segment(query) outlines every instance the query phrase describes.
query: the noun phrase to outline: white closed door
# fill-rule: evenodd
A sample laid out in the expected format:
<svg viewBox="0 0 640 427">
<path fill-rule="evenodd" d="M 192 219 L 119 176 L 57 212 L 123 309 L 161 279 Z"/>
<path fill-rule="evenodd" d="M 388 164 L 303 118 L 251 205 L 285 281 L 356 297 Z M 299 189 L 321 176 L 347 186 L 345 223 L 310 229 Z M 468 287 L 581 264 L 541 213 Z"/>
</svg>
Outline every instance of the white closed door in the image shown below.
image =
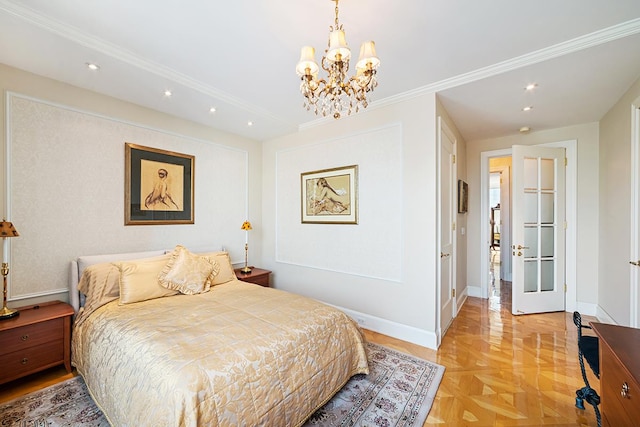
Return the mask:
<svg viewBox="0 0 640 427">
<path fill-rule="evenodd" d="M 440 181 L 439 192 L 440 211 L 438 229 L 438 235 L 440 254 L 439 267 L 438 271 L 439 281 L 440 337 L 443 336 L 456 314 L 455 283 L 455 217 L 457 210 L 457 200 L 455 196 L 457 191 L 457 184 L 455 166 L 455 140 L 453 135 L 444 123 L 440 122 L 439 131 L 439 149 L 440 153 L 439 160 Z"/>
<path fill-rule="evenodd" d="M 631 168 L 631 204 L 632 208 L 631 217 L 631 233 L 630 274 L 630 327 L 640 328 L 640 97 L 634 103 L 632 126 L 632 145 Z"/>
<path fill-rule="evenodd" d="M 512 311 L 513 315 L 559 311 L 565 311 L 565 149 L 533 146 L 513 146 L 512 161 L 513 179 L 512 242 L 510 250 L 512 257 L 513 288 L 512 293 Z"/>
</svg>

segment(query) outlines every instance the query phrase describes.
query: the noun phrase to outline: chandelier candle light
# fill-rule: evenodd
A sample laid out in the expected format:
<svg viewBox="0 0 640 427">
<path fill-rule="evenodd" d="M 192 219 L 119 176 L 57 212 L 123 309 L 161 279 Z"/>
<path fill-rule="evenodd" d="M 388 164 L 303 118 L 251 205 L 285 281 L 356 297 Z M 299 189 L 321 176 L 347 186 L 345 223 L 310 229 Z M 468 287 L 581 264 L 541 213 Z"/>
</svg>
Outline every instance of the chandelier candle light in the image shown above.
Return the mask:
<svg viewBox="0 0 640 427">
<path fill-rule="evenodd" d="M 356 64 L 356 75 L 347 78 L 351 53 L 346 41 L 345 32 L 338 19 L 339 10 L 338 5 L 339 0 L 330 0 L 335 2 L 335 25 L 330 27 L 328 46 L 321 62 L 322 67 L 328 74 L 327 80 L 317 78 L 319 67 L 315 60 L 315 49 L 310 46 L 304 46 L 301 51 L 301 56 L 296 68 L 296 72 L 301 79 L 300 90 L 305 98 L 304 107 L 309 111 L 313 106 L 315 114 L 324 116 L 331 115 L 336 119 L 340 118 L 343 114 L 350 115 L 353 111 L 358 112 L 360 107 L 364 108 L 368 107 L 367 93 L 372 92 L 377 85 L 376 70 L 380 63 L 375 50 L 375 43 L 371 41 L 364 42 L 361 46 L 359 58 Z"/>
<path fill-rule="evenodd" d="M 9 271 L 9 267 L 7 259 L 8 251 L 8 238 L 20 236 L 12 223 L 3 219 L 0 223 L 0 235 L 3 239 L 3 260 L 1 268 L 1 273 L 3 277 L 3 306 L 0 312 L 0 320 L 14 317 L 19 314 L 18 310 L 7 308 L 7 278 Z"/>
<path fill-rule="evenodd" d="M 248 221 L 244 221 L 241 227 L 242 230 L 245 230 L 245 264 L 244 268 L 241 269 L 241 272 L 245 274 L 251 273 L 251 269 L 248 265 L 248 231 L 253 229 L 252 228 L 251 223 Z"/>
</svg>

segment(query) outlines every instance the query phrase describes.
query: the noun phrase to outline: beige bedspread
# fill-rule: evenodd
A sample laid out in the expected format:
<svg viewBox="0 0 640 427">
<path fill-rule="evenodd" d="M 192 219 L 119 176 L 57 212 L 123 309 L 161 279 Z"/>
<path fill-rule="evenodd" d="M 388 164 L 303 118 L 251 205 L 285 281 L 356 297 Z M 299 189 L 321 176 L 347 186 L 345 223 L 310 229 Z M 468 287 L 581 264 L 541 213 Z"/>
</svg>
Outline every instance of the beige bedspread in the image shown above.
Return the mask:
<svg viewBox="0 0 640 427">
<path fill-rule="evenodd" d="M 367 360 L 361 332 L 352 319 L 340 311 L 310 299 L 281 291 L 237 281 L 213 287 L 209 293 L 194 295 L 176 295 L 128 305 L 119 305 L 117 300 L 102 306 L 74 329 L 72 351 L 73 363 L 83 377 L 94 399 L 114 426 L 298 426 L 345 384 L 353 374 L 368 372 Z"/>
</svg>

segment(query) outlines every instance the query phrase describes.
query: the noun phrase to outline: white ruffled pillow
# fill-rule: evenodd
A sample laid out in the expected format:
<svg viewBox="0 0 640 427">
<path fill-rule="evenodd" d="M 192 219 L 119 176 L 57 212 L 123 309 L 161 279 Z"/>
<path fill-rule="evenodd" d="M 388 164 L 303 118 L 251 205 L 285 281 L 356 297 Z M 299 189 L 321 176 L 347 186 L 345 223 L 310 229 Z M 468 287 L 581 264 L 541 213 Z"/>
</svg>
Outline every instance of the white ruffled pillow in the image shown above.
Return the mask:
<svg viewBox="0 0 640 427">
<path fill-rule="evenodd" d="M 210 257 L 194 254 L 183 246 L 178 245 L 171 254 L 170 258 L 158 276 L 158 282 L 162 287 L 185 294 L 193 295 L 209 291 L 213 281 L 220 271 L 220 266 L 216 260 Z"/>
</svg>

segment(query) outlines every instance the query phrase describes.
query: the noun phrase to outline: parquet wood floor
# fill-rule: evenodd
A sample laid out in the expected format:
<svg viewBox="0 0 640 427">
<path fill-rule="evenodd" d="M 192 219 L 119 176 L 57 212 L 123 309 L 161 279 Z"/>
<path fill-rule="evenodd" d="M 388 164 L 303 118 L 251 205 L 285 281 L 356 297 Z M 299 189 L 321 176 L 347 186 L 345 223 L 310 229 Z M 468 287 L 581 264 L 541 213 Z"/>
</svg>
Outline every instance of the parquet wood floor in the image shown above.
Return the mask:
<svg viewBox="0 0 640 427">
<path fill-rule="evenodd" d="M 586 410 L 575 409 L 575 390 L 584 386 L 578 361 L 577 332 L 572 320 L 572 314 L 562 312 L 520 316 L 511 316 L 509 288 L 503 288 L 502 297 L 488 299 L 468 298 L 447 332 L 439 349 L 435 351 L 366 330 L 367 339 L 443 365 L 446 370 L 430 413 L 423 426 L 597 426 L 593 408 L 588 404 Z M 588 378 L 593 388 L 599 391 L 599 380 L 588 370 Z M 583 315 L 583 322 L 597 320 Z"/>
<path fill-rule="evenodd" d="M 577 356 L 576 331 L 570 313 L 553 313 L 512 317 L 510 311 L 510 295 L 507 286 L 498 296 L 488 299 L 468 298 L 447 332 L 440 348 L 436 351 L 370 331 L 364 331 L 368 340 L 444 365 L 446 370 L 428 418 L 423 426 L 597 426 L 591 406 L 584 410 L 575 409 L 575 390 L 583 386 Z M 0 403 L 71 377 L 62 367 L 53 369 L 0 386 Z M 594 389 L 599 390 L 599 382 L 589 370 L 589 379 Z M 584 315 L 583 321 L 596 320 Z"/>
</svg>

